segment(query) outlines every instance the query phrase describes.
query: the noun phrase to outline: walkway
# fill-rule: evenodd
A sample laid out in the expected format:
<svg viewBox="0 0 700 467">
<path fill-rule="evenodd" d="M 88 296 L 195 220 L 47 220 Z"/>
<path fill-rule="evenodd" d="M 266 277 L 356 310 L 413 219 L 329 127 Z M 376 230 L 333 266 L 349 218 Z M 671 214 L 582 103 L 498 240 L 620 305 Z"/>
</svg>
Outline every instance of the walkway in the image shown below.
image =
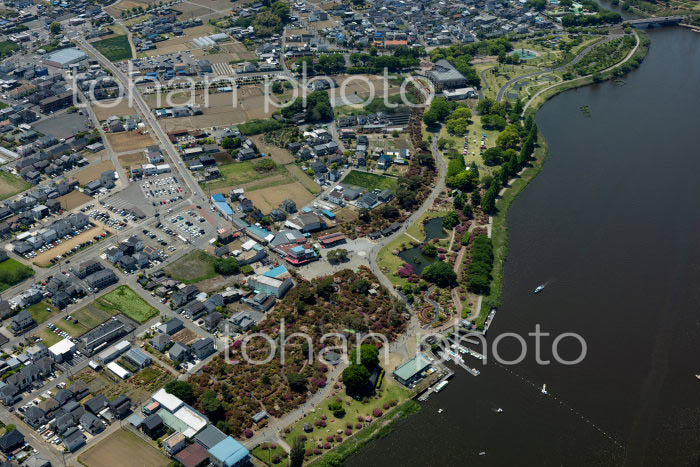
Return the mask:
<svg viewBox="0 0 700 467">
<path fill-rule="evenodd" d="M 530 73 L 510 79 L 499 89 L 496 101 L 501 102 L 508 88 L 517 82 L 525 79 L 544 74 L 562 71 L 571 66 L 574 65 L 580 61 L 592 50 L 598 46 L 624 36 L 620 34 L 616 34 L 614 35 L 610 35 L 599 41 L 587 47 L 577 54 L 575 58 L 569 62 L 556 68 L 539 71 Z"/>
</svg>

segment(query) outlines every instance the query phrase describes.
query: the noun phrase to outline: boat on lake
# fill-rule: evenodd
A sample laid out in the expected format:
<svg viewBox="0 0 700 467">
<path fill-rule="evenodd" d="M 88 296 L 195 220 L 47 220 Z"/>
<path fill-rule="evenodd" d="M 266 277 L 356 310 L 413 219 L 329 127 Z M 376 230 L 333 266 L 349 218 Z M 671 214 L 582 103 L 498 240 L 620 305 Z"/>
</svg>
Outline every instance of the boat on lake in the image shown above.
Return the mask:
<svg viewBox="0 0 700 467">
<path fill-rule="evenodd" d="M 533 293 L 537 294 L 540 293 L 545 288 L 545 284 L 540 284 L 542 285 L 537 286 Z"/>
<path fill-rule="evenodd" d="M 548 395 L 548 392 L 546 388 L 546 384 L 543 384 L 542 388 L 541 389 L 541 393 L 544 395 Z"/>
<path fill-rule="evenodd" d="M 437 384 L 434 389 L 434 392 L 440 392 L 441 390 L 445 388 L 445 387 L 448 383 L 449 382 L 445 380 Z"/>
</svg>

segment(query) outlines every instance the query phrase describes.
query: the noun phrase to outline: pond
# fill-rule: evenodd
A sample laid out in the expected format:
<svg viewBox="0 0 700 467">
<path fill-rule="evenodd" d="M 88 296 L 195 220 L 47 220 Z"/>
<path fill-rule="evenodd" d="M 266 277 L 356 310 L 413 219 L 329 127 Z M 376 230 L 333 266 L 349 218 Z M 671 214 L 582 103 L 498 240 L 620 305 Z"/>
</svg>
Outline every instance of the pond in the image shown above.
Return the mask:
<svg viewBox="0 0 700 467">
<path fill-rule="evenodd" d="M 441 217 L 437 217 L 431 219 L 424 223 L 424 228 L 426 236 L 425 241 L 429 241 L 433 239 L 438 239 L 447 238 L 448 234 L 443 228 L 442 224 L 444 219 Z"/>
<path fill-rule="evenodd" d="M 422 253 L 422 245 L 421 245 L 403 251 L 399 253 L 399 257 L 405 262 L 409 264 L 413 267 L 414 272 L 418 275 L 422 274 L 422 271 L 430 264 L 436 260 L 436 258 L 427 256 Z"/>
<path fill-rule="evenodd" d="M 513 54 L 518 54 L 521 60 L 530 60 L 536 58 L 538 55 L 538 53 L 534 51 L 527 49 L 517 49 L 510 53 Z"/>
</svg>

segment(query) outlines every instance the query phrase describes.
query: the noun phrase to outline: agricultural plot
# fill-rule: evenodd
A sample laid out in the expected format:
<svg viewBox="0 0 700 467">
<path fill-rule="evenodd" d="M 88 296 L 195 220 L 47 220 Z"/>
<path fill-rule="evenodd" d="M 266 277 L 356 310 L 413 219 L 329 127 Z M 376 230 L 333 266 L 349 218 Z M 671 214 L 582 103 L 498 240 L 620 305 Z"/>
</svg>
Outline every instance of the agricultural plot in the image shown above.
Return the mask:
<svg viewBox="0 0 700 467">
<path fill-rule="evenodd" d="M 219 166 L 221 178 L 211 182 L 202 184 L 204 187 L 211 190 L 232 188 L 251 183 L 263 180 L 268 180 L 277 175 L 287 176 L 287 171 L 283 166 L 277 165 L 271 170 L 262 171 L 256 170 L 259 160 L 250 160 L 252 161 L 234 162 Z"/>
<path fill-rule="evenodd" d="M 84 204 L 92 200 L 93 198 L 86 194 L 78 191 L 72 191 L 72 192 L 57 198 L 62 208 L 67 211 L 83 205 Z"/>
<path fill-rule="evenodd" d="M 74 337 L 78 337 L 102 323 L 106 321 L 116 314 L 110 311 L 102 309 L 95 301 L 78 310 L 70 314 L 71 320 L 63 319 L 57 320 L 54 324 L 59 328 Z"/>
<path fill-rule="evenodd" d="M 90 44 L 95 48 L 110 61 L 116 62 L 133 58 L 132 57 L 132 50 L 127 35 L 118 35 L 116 36 L 96 41 Z"/>
<path fill-rule="evenodd" d="M 93 104 L 92 108 L 96 116 L 99 121 L 105 121 L 111 116 L 128 116 L 135 115 L 139 112 L 132 106 L 131 106 L 127 97 L 122 99 L 117 99 L 100 101 L 98 105 Z"/>
<path fill-rule="evenodd" d="M 87 467 L 99 467 L 107 465 L 115 467 L 131 467 L 137 464 L 152 467 L 164 467 L 168 465 L 169 459 L 157 449 L 147 443 L 136 434 L 128 430 L 119 429 L 83 453 L 78 456 L 79 463 Z"/>
<path fill-rule="evenodd" d="M 38 324 L 45 322 L 52 314 L 58 311 L 58 309 L 44 300 L 38 303 L 31 306 L 27 309 L 31 314 L 34 320 Z"/>
</svg>

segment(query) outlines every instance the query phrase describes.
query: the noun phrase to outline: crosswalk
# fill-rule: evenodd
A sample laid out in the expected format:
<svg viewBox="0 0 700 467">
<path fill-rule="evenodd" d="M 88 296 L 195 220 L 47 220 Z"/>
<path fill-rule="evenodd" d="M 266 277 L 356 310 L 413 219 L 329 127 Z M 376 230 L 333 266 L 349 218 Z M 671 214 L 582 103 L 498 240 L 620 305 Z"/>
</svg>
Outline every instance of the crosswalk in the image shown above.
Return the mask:
<svg viewBox="0 0 700 467">
<path fill-rule="evenodd" d="M 213 63 L 212 68 L 216 76 L 231 76 L 234 74 L 234 70 L 229 63 Z"/>
</svg>

